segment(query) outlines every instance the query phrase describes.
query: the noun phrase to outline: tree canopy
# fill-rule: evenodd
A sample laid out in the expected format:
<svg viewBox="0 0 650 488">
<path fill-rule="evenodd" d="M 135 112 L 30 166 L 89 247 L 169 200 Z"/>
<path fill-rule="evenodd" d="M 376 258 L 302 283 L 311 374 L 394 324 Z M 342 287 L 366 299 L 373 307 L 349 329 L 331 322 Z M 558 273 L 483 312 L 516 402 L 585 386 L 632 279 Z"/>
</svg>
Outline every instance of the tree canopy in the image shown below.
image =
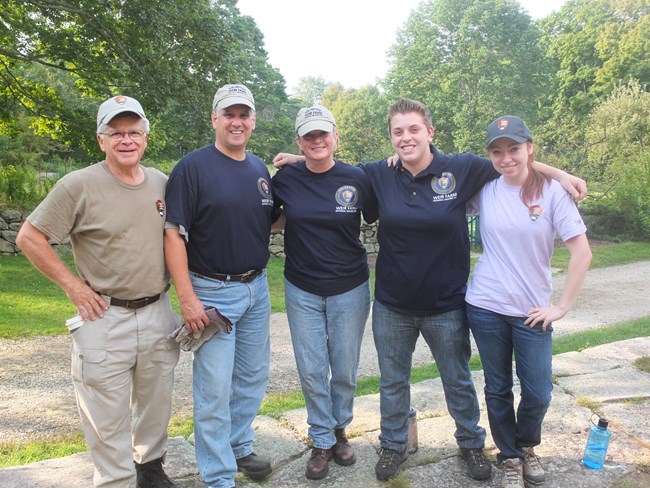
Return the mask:
<svg viewBox="0 0 650 488">
<path fill-rule="evenodd" d="M 0 6 L 0 81 L 0 114 L 5 126 L 16 120 L 19 113 L 27 113 L 35 128 L 74 147 L 83 147 L 91 153 L 95 151 L 93 120 L 98 102 L 118 93 L 134 96 L 142 103 L 156 128 L 150 149 L 154 153 L 172 150 L 171 157 L 209 141 L 211 127 L 209 122 L 210 104 L 217 87 L 225 83 L 236 82 L 246 83 L 259 98 L 261 107 L 286 101 L 284 78 L 268 64 L 261 33 L 251 18 L 239 15 L 235 0 L 89 0 L 82 2 L 67 0 L 9 0 Z M 93 104 L 84 104 L 85 99 L 93 100 Z M 263 124 L 259 133 L 266 136 Z"/>
</svg>

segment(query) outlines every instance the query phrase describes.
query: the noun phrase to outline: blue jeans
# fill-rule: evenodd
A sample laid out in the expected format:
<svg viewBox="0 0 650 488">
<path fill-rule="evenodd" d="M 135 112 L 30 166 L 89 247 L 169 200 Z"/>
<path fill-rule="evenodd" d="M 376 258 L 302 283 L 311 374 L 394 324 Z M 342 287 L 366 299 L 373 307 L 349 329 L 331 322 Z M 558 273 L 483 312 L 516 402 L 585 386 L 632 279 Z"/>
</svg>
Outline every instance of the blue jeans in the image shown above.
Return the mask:
<svg viewBox="0 0 650 488">
<path fill-rule="evenodd" d="M 485 396 L 492 437 L 500 452 L 496 457 L 499 462 L 509 458 L 523 458 L 521 448 L 539 445 L 541 441 L 541 429 L 543 420 L 551 400 L 552 384 L 552 325 L 544 333 L 540 324 L 532 328 L 524 324 L 525 317 L 513 317 L 500 314 L 467 304 L 468 320 L 479 351 L 483 367 L 485 380 Z M 521 387 L 521 396 L 515 418 L 512 363 L 513 351 L 516 363 L 516 371 Z"/>
<path fill-rule="evenodd" d="M 285 300 L 295 357 L 307 410 L 308 434 L 315 448 L 330 449 L 336 442 L 334 429 L 345 428 L 353 420 L 353 405 L 361 344 L 370 306 L 370 290 L 368 281 L 345 293 L 328 297 L 323 297 L 306 292 L 285 280 Z"/>
<path fill-rule="evenodd" d="M 417 315 L 400 313 L 391 310 L 375 299 L 373 307 L 372 327 L 377 351 L 381 377 L 380 386 L 381 433 L 379 437 L 381 447 L 404 452 L 407 446 L 408 418 L 410 407 L 410 379 L 412 364 L 412 357 L 418 337 L 421 333 L 429 347 L 439 370 L 448 410 L 456 425 L 455 438 L 461 448 L 483 448 L 486 435 L 485 429 L 479 426 L 480 410 L 468 363 L 471 355 L 471 348 L 465 312 L 464 308 L 436 315 Z"/>
<path fill-rule="evenodd" d="M 202 481 L 212 488 L 230 488 L 235 486 L 234 477 L 237 471 L 236 459 L 243 458 L 253 451 L 252 444 L 254 436 L 252 425 L 264 396 L 268 382 L 270 365 L 270 303 L 267 278 L 265 271 L 250 283 L 224 282 L 190 272 L 193 287 L 198 297 L 205 305 L 213 305 L 233 322 L 232 334 L 217 333 L 194 353 L 193 372 L 195 447 L 198 467 Z"/>
</svg>

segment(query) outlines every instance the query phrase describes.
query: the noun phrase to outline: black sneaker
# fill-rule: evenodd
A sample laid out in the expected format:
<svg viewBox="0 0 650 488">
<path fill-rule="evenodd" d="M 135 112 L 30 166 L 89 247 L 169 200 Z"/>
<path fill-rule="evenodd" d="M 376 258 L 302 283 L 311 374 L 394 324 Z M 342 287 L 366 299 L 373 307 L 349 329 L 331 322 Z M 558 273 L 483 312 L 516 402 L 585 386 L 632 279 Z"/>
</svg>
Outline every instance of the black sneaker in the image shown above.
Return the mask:
<svg viewBox="0 0 650 488">
<path fill-rule="evenodd" d="M 165 473 L 162 467 L 162 458 L 160 458 L 149 462 L 141 464 L 134 462 L 136 470 L 136 478 L 137 488 L 180 488 L 179 485 L 173 483 Z"/>
<path fill-rule="evenodd" d="M 385 448 L 381 448 L 379 452 L 380 458 L 375 467 L 376 478 L 379 480 L 386 481 L 396 476 L 399 471 L 401 465 L 408 457 L 407 453 L 401 453 L 398 451 Z"/>
<path fill-rule="evenodd" d="M 491 474 L 491 465 L 489 461 L 485 456 L 482 448 L 460 448 L 461 456 L 467 464 L 468 472 L 471 477 L 476 480 L 485 480 L 489 478 Z"/>
<path fill-rule="evenodd" d="M 266 458 L 257 455 L 253 452 L 247 456 L 236 460 L 238 469 L 241 472 L 249 478 L 253 480 L 263 480 L 272 472 L 272 468 L 270 460 Z"/>
</svg>

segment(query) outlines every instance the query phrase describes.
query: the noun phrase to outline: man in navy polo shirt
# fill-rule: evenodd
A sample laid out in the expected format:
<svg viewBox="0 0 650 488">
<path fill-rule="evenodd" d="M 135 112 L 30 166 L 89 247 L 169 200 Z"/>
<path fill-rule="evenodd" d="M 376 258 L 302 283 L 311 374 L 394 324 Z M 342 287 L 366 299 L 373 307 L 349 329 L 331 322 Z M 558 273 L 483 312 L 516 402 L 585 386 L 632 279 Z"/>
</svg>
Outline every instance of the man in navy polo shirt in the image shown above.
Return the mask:
<svg viewBox="0 0 650 488">
<path fill-rule="evenodd" d="M 252 448 L 254 434 L 252 425 L 266 390 L 270 364 L 270 302 L 265 269 L 269 258 L 268 248 L 273 204 L 268 170 L 261 160 L 245 150 L 255 125 L 255 105 L 251 92 L 244 85 L 225 85 L 218 90 L 213 100 L 212 123 L 215 130 L 215 143 L 197 150 L 184 157 L 173 170 L 166 188 L 167 220 L 165 239 L 166 261 L 177 291 L 186 328 L 198 336 L 209 322 L 203 306 L 214 306 L 233 323 L 232 333 L 216 333 L 194 352 L 193 381 L 196 456 L 201 478 L 208 487 L 230 488 L 235 486 L 234 476 L 238 470 L 253 479 L 264 479 L 271 471 L 270 461 L 255 454 Z"/>
</svg>

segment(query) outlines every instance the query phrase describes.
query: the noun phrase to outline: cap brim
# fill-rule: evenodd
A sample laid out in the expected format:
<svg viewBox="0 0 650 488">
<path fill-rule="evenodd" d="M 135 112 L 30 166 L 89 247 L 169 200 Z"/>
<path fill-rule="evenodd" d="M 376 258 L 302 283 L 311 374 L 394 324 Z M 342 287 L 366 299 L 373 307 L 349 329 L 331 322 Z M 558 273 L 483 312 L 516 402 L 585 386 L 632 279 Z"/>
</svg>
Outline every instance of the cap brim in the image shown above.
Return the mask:
<svg viewBox="0 0 650 488">
<path fill-rule="evenodd" d="M 113 118 L 120 114 L 125 113 L 132 113 L 136 115 L 142 119 L 146 119 L 143 113 L 136 111 L 131 108 L 123 107 L 114 110 L 105 115 L 101 121 L 99 122 L 98 127 L 104 124 L 109 124 Z"/>
<path fill-rule="evenodd" d="M 241 97 L 234 97 L 230 96 L 218 102 L 215 108 L 218 110 L 221 109 L 227 108 L 234 105 L 245 105 L 255 111 L 255 105 L 249 100 L 245 98 Z"/>
<path fill-rule="evenodd" d="M 297 134 L 301 137 L 308 133 L 312 131 L 317 130 L 328 132 L 334 132 L 335 125 L 330 122 L 321 120 L 313 120 L 315 121 L 310 121 L 304 124 L 297 129 Z"/>
<path fill-rule="evenodd" d="M 507 135 L 503 134 L 505 135 L 500 135 L 495 137 L 488 141 L 488 142 L 485 147 L 488 147 L 495 141 L 499 139 L 510 139 L 520 144 L 529 140 L 525 137 L 514 135 Z"/>
</svg>

